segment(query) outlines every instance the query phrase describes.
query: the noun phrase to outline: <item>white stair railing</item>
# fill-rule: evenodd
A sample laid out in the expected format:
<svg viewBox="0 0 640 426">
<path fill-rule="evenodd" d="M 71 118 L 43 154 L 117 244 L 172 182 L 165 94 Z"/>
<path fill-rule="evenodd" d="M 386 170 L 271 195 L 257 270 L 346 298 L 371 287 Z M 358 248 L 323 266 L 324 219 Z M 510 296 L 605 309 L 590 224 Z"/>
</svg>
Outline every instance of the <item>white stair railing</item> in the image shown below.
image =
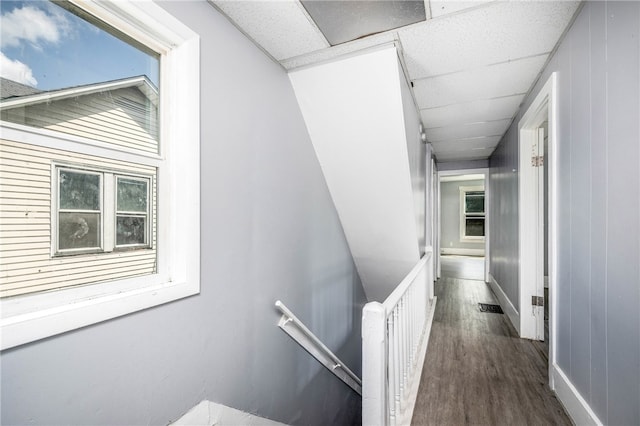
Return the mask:
<svg viewBox="0 0 640 426">
<path fill-rule="evenodd" d="M 408 425 L 412 417 L 434 312 L 436 298 L 433 295 L 433 271 L 432 252 L 430 249 L 383 303 L 371 302 L 366 305 L 363 310 L 362 335 L 363 339 L 363 386 L 362 419 L 363 425 Z"/>
<path fill-rule="evenodd" d="M 360 395 L 362 395 L 362 381 L 352 371 L 303 324 L 279 299 L 275 305 L 283 315 L 278 322 L 278 326 L 291 337 L 331 372 L 344 382 Z"/>
</svg>

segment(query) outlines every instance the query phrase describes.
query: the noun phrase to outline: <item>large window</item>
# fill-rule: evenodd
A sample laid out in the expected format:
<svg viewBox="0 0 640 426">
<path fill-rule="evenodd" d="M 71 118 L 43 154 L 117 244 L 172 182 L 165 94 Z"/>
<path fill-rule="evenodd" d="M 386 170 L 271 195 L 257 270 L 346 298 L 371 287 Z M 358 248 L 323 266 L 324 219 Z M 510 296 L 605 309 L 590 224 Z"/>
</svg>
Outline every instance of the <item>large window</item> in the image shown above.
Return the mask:
<svg viewBox="0 0 640 426">
<path fill-rule="evenodd" d="M 468 187 L 461 186 L 460 189 L 460 237 L 462 241 L 480 241 L 484 240 L 485 234 L 485 195 L 484 188 L 480 186 Z"/>
<path fill-rule="evenodd" d="M 154 2 L 76 0 L 67 2 L 2 2 L 3 56 L 12 67 L 3 68 L 0 107 L 2 135 L 0 139 L 0 258 L 0 342 L 3 349 L 199 293 L 199 80 L 199 37 Z M 40 31 L 39 23 L 47 24 L 47 31 Z M 27 26 L 33 30 L 10 32 Z"/>
</svg>

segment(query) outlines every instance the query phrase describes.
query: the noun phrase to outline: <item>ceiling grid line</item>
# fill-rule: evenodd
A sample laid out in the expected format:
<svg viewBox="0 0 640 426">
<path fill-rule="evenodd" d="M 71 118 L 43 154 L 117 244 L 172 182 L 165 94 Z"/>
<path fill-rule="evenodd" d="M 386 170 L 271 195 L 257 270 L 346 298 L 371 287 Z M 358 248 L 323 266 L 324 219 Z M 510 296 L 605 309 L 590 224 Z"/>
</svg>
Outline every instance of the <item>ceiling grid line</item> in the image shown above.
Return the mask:
<svg viewBox="0 0 640 426">
<path fill-rule="evenodd" d="M 472 103 L 477 102 L 488 101 L 502 99 L 517 96 L 522 96 L 526 95 L 526 92 L 522 92 L 520 93 L 516 93 L 511 95 L 507 95 L 499 96 L 488 98 L 482 98 L 476 99 L 472 101 L 452 103 L 450 104 L 445 104 L 432 107 L 419 108 L 420 111 L 425 111 L 457 105 Z"/>
<path fill-rule="evenodd" d="M 448 72 L 449 73 L 431 75 L 424 77 L 419 77 L 413 80 L 415 82 L 448 76 L 465 73 L 471 71 L 477 71 L 486 68 L 490 68 L 495 66 L 511 64 L 518 61 L 536 58 L 547 58 L 550 52 L 545 52 L 539 54 L 529 55 L 521 57 L 493 63 L 484 65 L 478 67 Z"/>
</svg>

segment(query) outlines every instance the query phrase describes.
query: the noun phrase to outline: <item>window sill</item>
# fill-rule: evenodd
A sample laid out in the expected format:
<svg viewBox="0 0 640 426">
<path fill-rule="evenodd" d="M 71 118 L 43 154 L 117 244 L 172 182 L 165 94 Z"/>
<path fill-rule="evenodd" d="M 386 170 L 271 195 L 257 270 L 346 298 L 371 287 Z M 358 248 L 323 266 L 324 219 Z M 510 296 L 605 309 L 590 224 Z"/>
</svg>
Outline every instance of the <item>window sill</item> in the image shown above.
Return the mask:
<svg viewBox="0 0 640 426">
<path fill-rule="evenodd" d="M 159 277 L 154 275 L 123 280 L 117 284 L 139 287 L 95 297 L 95 285 L 87 286 L 60 291 L 40 294 L 13 297 L 0 301 L 2 316 L 0 323 L 2 334 L 0 341 L 0 351 L 121 316 L 187 297 L 199 293 L 199 285 L 196 281 L 186 282 L 163 282 L 150 286 L 150 280 L 158 281 Z M 91 294 L 86 290 L 91 286 Z M 101 285 L 108 285 L 113 283 L 105 283 Z"/>
<path fill-rule="evenodd" d="M 485 237 L 461 237 L 460 240 L 461 243 L 484 243 L 485 241 Z"/>
</svg>

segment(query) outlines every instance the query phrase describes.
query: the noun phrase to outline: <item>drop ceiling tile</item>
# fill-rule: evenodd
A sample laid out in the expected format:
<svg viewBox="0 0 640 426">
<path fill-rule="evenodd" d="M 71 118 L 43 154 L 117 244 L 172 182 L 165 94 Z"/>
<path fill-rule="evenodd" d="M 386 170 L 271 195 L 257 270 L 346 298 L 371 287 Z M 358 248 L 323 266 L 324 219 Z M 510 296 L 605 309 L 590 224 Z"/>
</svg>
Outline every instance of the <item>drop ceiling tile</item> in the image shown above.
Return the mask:
<svg viewBox="0 0 640 426">
<path fill-rule="evenodd" d="M 339 58 L 357 52 L 359 53 L 367 49 L 393 42 L 396 40 L 396 32 L 386 32 L 367 37 L 362 39 L 315 51 L 281 61 L 280 63 L 289 71 L 310 65 L 313 65 Z"/>
<path fill-rule="evenodd" d="M 258 1 L 212 0 L 213 3 L 250 37 L 276 59 L 281 60 L 301 55 L 316 50 L 327 48 L 329 44 L 308 16 L 301 5 L 297 0 Z"/>
<path fill-rule="evenodd" d="M 430 2 L 431 14 L 432 18 L 436 18 L 442 16 L 478 6 L 492 0 L 477 0 L 469 1 L 447 0 L 431 0 Z"/>
<path fill-rule="evenodd" d="M 511 123 L 511 119 L 484 122 L 431 128 L 425 127 L 425 133 L 429 142 L 434 142 L 469 138 L 483 136 L 500 136 L 504 134 Z"/>
<path fill-rule="evenodd" d="M 423 24 L 409 27 L 399 30 L 409 74 L 414 79 L 461 71 L 481 66 L 550 52 L 570 21 L 580 2 L 574 1 L 552 1 L 532 2 L 517 1 L 513 2 L 492 2 L 465 12 L 453 14 L 430 20 Z"/>
<path fill-rule="evenodd" d="M 434 151 L 439 153 L 450 152 L 474 150 L 490 149 L 494 149 L 500 139 L 499 135 L 494 137 L 484 137 L 468 139 L 434 142 L 432 144 Z"/>
<path fill-rule="evenodd" d="M 512 118 L 516 112 L 525 95 L 514 96 L 457 104 L 427 109 L 420 110 L 423 125 L 427 128 L 448 126 L 453 125 L 459 125 Z"/>
<path fill-rule="evenodd" d="M 428 108 L 456 103 L 468 102 L 477 99 L 486 99 L 504 96 L 527 93 L 535 79 L 542 69 L 548 57 L 547 53 L 542 55 L 455 73 L 426 78 L 414 81 L 414 91 L 419 108 Z"/>
</svg>

